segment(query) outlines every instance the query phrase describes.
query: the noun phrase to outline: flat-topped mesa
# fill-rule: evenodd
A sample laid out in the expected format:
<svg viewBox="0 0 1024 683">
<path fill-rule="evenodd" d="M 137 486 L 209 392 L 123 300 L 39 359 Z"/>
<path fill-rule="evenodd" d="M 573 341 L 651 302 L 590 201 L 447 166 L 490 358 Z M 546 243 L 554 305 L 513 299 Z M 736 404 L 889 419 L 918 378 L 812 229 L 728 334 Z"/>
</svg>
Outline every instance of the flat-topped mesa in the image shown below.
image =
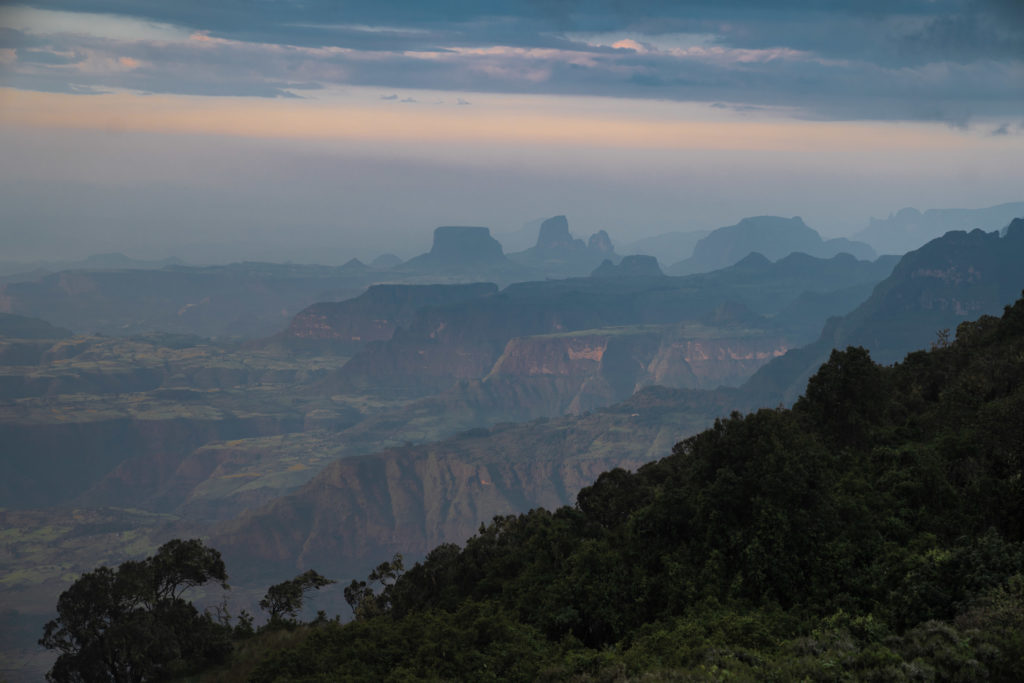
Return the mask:
<svg viewBox="0 0 1024 683">
<path fill-rule="evenodd" d="M 600 266 L 591 273 L 591 277 L 600 278 L 617 278 L 628 277 L 632 278 L 647 277 L 664 277 L 657 260 L 654 256 L 644 255 L 630 255 L 622 258 L 618 266 L 606 259 Z"/>
<path fill-rule="evenodd" d="M 585 248 L 583 241 L 572 237 L 570 233 L 566 216 L 558 215 L 545 220 L 541 225 L 536 246 L 537 250 L 562 249 L 581 249 Z"/>
<path fill-rule="evenodd" d="M 504 262 L 505 257 L 500 243 L 492 237 L 488 228 L 471 226 L 443 226 L 435 229 L 432 248 L 429 253 L 431 260 L 440 265 L 451 266 L 475 265 Z"/>
</svg>

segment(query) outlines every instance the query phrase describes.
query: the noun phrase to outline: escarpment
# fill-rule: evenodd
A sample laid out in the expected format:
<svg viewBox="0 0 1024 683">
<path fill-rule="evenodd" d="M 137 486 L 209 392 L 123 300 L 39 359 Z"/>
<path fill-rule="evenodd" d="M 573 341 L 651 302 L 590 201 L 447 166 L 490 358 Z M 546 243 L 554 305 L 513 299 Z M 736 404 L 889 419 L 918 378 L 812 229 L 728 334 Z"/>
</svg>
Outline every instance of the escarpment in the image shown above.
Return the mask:
<svg viewBox="0 0 1024 683">
<path fill-rule="evenodd" d="M 296 315 L 287 329 L 279 337 L 288 347 L 298 350 L 330 350 L 338 352 L 353 352 L 374 341 L 386 341 L 392 337 L 397 328 L 410 325 L 418 312 L 428 307 L 452 305 L 495 294 L 498 289 L 496 285 L 489 283 L 446 285 L 373 285 L 359 297 L 339 302 L 321 302 L 308 307 Z"/>
</svg>

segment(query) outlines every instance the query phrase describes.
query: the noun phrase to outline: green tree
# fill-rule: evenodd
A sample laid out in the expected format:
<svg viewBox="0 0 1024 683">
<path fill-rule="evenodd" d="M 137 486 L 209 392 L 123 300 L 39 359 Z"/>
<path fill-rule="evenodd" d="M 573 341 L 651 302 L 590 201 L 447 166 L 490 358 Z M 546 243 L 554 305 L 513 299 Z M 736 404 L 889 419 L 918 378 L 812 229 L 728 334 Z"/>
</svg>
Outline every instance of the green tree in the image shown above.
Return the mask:
<svg viewBox="0 0 1024 683">
<path fill-rule="evenodd" d="M 294 578 L 270 587 L 258 606 L 268 612 L 270 617 L 269 626 L 273 627 L 294 624 L 303 604 L 305 596 L 312 591 L 337 582 L 324 577 L 314 570 L 310 569 Z"/>
<path fill-rule="evenodd" d="M 58 598 L 58 617 L 45 625 L 40 644 L 61 653 L 47 677 L 51 681 L 96 681 L 137 682 L 163 679 L 222 660 L 230 650 L 229 629 L 217 623 L 181 597 L 184 590 L 210 582 L 216 582 L 226 589 L 227 574 L 219 553 L 195 539 L 187 541 L 174 540 L 161 547 L 155 556 L 139 561 L 124 562 L 116 569 L 101 567 L 80 577 Z"/>
<path fill-rule="evenodd" d="M 390 562 L 383 562 L 370 573 L 367 581 L 354 580 L 344 590 L 345 599 L 351 607 L 355 618 L 360 619 L 375 616 L 387 612 L 391 605 L 390 595 L 392 587 L 404 571 L 403 560 L 401 553 L 396 553 Z M 373 587 L 374 582 L 380 584 L 380 594 Z"/>
</svg>

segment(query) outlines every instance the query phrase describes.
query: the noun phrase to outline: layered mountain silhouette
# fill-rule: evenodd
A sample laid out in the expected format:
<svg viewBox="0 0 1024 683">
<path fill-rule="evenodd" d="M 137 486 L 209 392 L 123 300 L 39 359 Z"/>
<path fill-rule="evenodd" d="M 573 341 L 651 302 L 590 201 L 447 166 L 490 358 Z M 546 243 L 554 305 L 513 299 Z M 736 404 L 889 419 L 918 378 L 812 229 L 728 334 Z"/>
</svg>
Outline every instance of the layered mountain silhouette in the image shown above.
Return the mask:
<svg viewBox="0 0 1024 683">
<path fill-rule="evenodd" d="M 1003 234 L 978 230 L 950 232 L 903 256 L 890 276 L 876 286 L 869 299 L 847 315 L 829 319 L 816 343 L 793 350 L 762 368 L 744 385 L 748 390 L 778 397 L 788 402 L 794 400 L 808 378 L 827 357 L 831 349 L 863 345 L 880 364 L 896 362 L 909 352 L 936 343 L 942 344 L 946 335 L 952 336 L 961 322 L 973 320 L 980 316 L 996 314 L 1024 290 L 1024 220 L 1016 217 Z"/>
<path fill-rule="evenodd" d="M 400 267 L 409 270 L 458 270 L 490 267 L 507 263 L 501 244 L 491 236 L 488 228 L 472 226 L 443 226 L 435 229 L 431 251 L 407 261 Z"/>
<path fill-rule="evenodd" d="M 512 339 L 542 335 L 564 335 L 586 330 L 600 337 L 602 328 L 675 325 L 684 322 L 700 322 L 724 304 L 741 304 L 760 316 L 776 316 L 806 292 L 823 294 L 876 283 L 889 274 L 893 261 L 864 262 L 845 254 L 827 260 L 796 254 L 775 264 L 755 253 L 732 267 L 715 272 L 680 278 L 662 277 L 652 257 L 635 256 L 596 269 L 593 277 L 511 284 L 496 295 L 451 305 L 425 308 L 387 341 L 371 343 L 333 377 L 336 390 L 389 389 L 423 396 L 447 389 L 456 381 L 486 377 Z M 767 320 L 759 327 L 772 338 L 785 337 L 787 347 L 811 340 L 794 334 L 794 330 L 819 330 L 824 318 L 809 319 L 793 312 L 783 320 L 793 328 L 782 328 Z"/>
<path fill-rule="evenodd" d="M 913 208 L 904 208 L 884 219 L 871 219 L 868 226 L 853 237 L 868 243 L 880 253 L 893 254 L 902 254 L 917 248 L 949 231 L 980 229 L 987 232 L 1001 230 L 1014 218 L 1024 215 L 1024 202 L 1016 202 L 978 209 L 931 209 L 921 212 Z"/>
<path fill-rule="evenodd" d="M 694 231 L 675 231 L 640 239 L 620 245 L 617 250 L 623 254 L 643 254 L 655 256 L 664 265 L 674 264 L 692 256 L 696 244 L 711 232 L 707 230 L 698 230 Z"/>
<path fill-rule="evenodd" d="M 903 257 L 891 275 L 878 284 L 872 297 L 849 315 L 829 321 L 819 341 L 772 361 L 741 388 L 710 391 L 672 390 L 660 387 L 645 388 L 624 402 L 589 414 L 476 430 L 449 440 L 337 461 L 298 491 L 221 527 L 215 537 L 238 566 L 250 566 L 257 561 L 295 569 L 327 564 L 366 571 L 373 564 L 366 552 L 379 559 L 403 548 L 421 552 L 441 542 L 461 542 L 474 531 L 475 520 L 505 511 L 525 512 L 542 500 L 571 499 L 583 462 L 598 457 L 605 466 L 618 457 L 625 463 L 642 461 L 664 444 L 700 430 L 717 415 L 777 404 L 782 391 L 803 392 L 809 367 L 812 375 L 834 347 L 858 342 L 875 346 L 880 357 L 890 359 L 929 345 L 937 325 L 949 326 L 988 313 L 997 313 L 1024 288 L 1024 272 L 1017 266 L 1024 257 L 1024 220 L 1013 222 L 1006 235 L 953 232 Z M 878 336 L 886 325 L 904 319 L 891 337 Z M 722 309 L 721 315 L 745 316 L 750 312 Z M 747 259 L 746 266 L 764 265 L 762 257 Z M 812 259 L 800 253 L 789 259 Z"/>
<path fill-rule="evenodd" d="M 509 258 L 522 265 L 538 271 L 549 277 L 579 276 L 588 274 L 605 260 L 617 261 L 618 257 L 607 233 L 603 230 L 591 235 L 587 242 L 574 237 L 570 232 L 567 218 L 563 214 L 545 220 L 540 226 L 536 243 L 533 247 L 520 252 L 509 254 Z"/>
<path fill-rule="evenodd" d="M 626 278 L 665 277 L 655 257 L 646 255 L 630 255 L 622 258 L 618 265 L 607 259 L 591 273 L 591 277 L 598 278 Z"/>
<path fill-rule="evenodd" d="M 321 302 L 308 307 L 296 315 L 287 329 L 274 337 L 274 341 L 280 341 L 293 350 L 347 353 L 361 348 L 369 342 L 387 340 L 392 337 L 396 329 L 410 325 L 419 311 L 431 307 L 453 305 L 497 293 L 497 286 L 489 283 L 443 285 L 374 285 L 358 297 L 338 302 Z"/>
<path fill-rule="evenodd" d="M 809 227 L 798 216 L 789 219 L 773 216 L 760 216 L 742 219 L 738 224 L 717 229 L 698 241 L 694 247 L 692 256 L 668 267 L 665 271 L 672 276 L 712 271 L 735 264 L 752 252 L 756 252 L 773 261 L 795 252 L 826 258 L 842 253 L 848 253 L 861 260 L 873 260 L 876 256 L 874 251 L 866 244 L 841 238 L 823 240 L 818 232 Z"/>
</svg>

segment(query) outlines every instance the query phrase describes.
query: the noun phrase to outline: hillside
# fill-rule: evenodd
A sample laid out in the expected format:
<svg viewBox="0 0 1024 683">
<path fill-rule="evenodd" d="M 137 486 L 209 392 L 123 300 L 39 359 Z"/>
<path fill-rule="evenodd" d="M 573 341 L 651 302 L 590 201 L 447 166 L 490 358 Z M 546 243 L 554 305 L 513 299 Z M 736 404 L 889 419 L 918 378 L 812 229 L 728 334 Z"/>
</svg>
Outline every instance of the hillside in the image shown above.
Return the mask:
<svg viewBox="0 0 1024 683">
<path fill-rule="evenodd" d="M 464 542 L 484 520 L 541 506 L 554 507 L 572 503 L 578 490 L 593 481 L 600 473 L 617 467 L 636 468 L 684 436 L 698 431 L 738 402 L 733 393 L 691 392 L 652 387 L 613 407 L 579 417 L 565 417 L 474 429 L 443 441 L 391 448 L 368 455 L 337 459 L 300 489 L 217 527 L 213 541 L 240 569 L 245 579 L 315 566 L 329 566 L 344 577 L 368 571 L 374 558 L 401 552 L 415 558 L 441 542 Z"/>
<path fill-rule="evenodd" d="M 960 323 L 984 315 L 995 314 L 1024 288 L 1024 218 L 1013 221 L 1002 236 L 997 232 L 951 232 L 904 256 L 887 279 L 880 283 L 865 302 L 846 315 L 829 320 L 818 340 L 807 346 L 793 350 L 763 367 L 745 384 L 745 389 L 791 402 L 802 389 L 807 379 L 828 356 L 831 349 L 852 345 L 865 346 L 879 362 L 892 363 L 913 349 L 926 347 L 936 341 L 939 333 L 952 335 Z"/>
<path fill-rule="evenodd" d="M 716 421 L 714 427 L 676 445 L 670 456 L 635 471 L 611 470 L 578 494 L 576 506 L 496 518 L 463 546 L 441 545 L 392 584 L 353 584 L 354 624 L 324 623 L 260 663 L 252 680 L 383 680 L 389 677 L 524 680 L 668 679 L 673 680 L 834 680 L 837 672 L 856 680 L 1017 680 L 1024 643 L 1024 476 L 1021 457 L 1024 404 L 1024 299 L 1002 315 L 962 324 L 951 345 L 910 355 L 895 367 L 878 366 L 860 347 L 834 352 L 792 409 L 769 409 Z"/>
</svg>

